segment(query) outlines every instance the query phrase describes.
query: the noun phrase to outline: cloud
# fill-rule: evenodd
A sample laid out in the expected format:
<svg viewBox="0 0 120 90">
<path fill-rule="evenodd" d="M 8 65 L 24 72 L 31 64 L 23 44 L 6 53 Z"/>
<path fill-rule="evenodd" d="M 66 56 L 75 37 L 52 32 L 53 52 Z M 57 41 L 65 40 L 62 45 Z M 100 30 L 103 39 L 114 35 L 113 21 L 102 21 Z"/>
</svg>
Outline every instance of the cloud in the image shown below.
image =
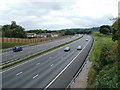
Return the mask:
<svg viewBox="0 0 120 90">
<path fill-rule="evenodd" d="M 0 17 L 0 25 L 9 24 L 14 20 L 15 21 L 26 29 L 48 29 L 59 29 L 63 28 L 82 27 L 88 27 L 99 26 L 103 24 L 107 24 L 111 25 L 112 24 L 110 20 L 108 19 L 115 17 L 117 17 L 118 13 L 117 5 L 119 0 L 48 0 L 13 0 L 7 1 L 9 0 L 4 0 L 1 5 L 0 10 L 1 10 Z"/>
</svg>

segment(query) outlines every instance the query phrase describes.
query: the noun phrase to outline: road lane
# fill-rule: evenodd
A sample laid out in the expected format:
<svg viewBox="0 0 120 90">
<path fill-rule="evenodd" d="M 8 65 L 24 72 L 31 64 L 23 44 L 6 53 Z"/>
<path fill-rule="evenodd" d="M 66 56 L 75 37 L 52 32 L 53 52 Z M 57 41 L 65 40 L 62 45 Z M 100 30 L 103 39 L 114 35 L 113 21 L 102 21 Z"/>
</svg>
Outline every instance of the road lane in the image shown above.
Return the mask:
<svg viewBox="0 0 120 90">
<path fill-rule="evenodd" d="M 56 51 L 55 53 L 52 53 L 50 54 L 51 55 L 50 57 L 55 57 L 57 54 L 63 54 L 61 52 L 58 52 Z M 45 61 L 44 59 L 49 60 L 49 58 L 48 57 L 44 57 L 44 55 L 42 55 L 42 61 L 41 62 L 44 62 Z M 29 66 L 31 67 L 30 64 L 33 64 L 34 62 L 29 62 Z M 83 42 L 84 38 L 82 38 L 80 42 Z M 34 59 L 34 60 L 38 60 L 39 57 Z M 61 51 L 64 51 L 61 49 Z M 65 46 L 63 48 L 67 46 Z M 66 52 L 67 55 L 67 52 Z M 59 55 L 59 56 L 61 56 Z M 29 67 L 27 69 L 28 69 Z M 56 52 L 57 52 L 57 53 Z M 40 56 L 41 57 L 41 56 Z M 38 61 L 39 62 L 39 61 Z M 27 66 L 27 65 L 26 65 Z"/>
<path fill-rule="evenodd" d="M 65 69 L 63 73 L 59 75 L 59 77 L 53 80 L 55 81 L 51 83 L 50 81 L 50 85 L 49 83 L 46 87 L 51 88 L 64 88 L 68 87 L 69 84 L 78 71 L 81 67 L 84 62 L 84 61 L 87 57 L 88 53 L 90 50 L 93 42 L 93 38 L 91 38 L 88 42 L 84 49 L 83 48 L 82 53 L 81 51 L 78 55 L 73 61 L 70 65 L 70 66 L 67 67 L 67 69 Z"/>
<path fill-rule="evenodd" d="M 86 36 L 84 37 L 80 40 L 76 41 L 73 43 L 69 45 L 67 45 L 71 47 L 71 51 L 67 52 L 64 52 L 64 47 L 55 51 L 55 52 L 50 53 L 44 56 L 42 56 L 38 58 L 36 59 L 38 60 L 34 60 L 23 65 L 22 65 L 10 70 L 3 73 L 3 87 L 10 87 L 8 88 L 17 87 L 22 87 L 26 88 L 31 87 L 39 88 L 43 88 L 59 73 L 73 58 L 81 51 L 77 51 L 76 48 L 77 46 L 82 45 L 83 48 L 85 46 L 87 42 L 84 40 L 87 38 L 91 38 Z M 17 72 L 18 74 L 19 72 L 23 72 L 20 75 L 16 76 Z M 36 63 L 39 63 L 40 61 L 40 65 L 37 65 L 36 67 Z M 51 68 L 51 66 L 53 63 L 54 65 Z M 34 79 L 33 81 L 33 77 L 35 77 Z M 56 53 L 57 51 L 57 55 Z M 49 58 L 50 57 L 52 58 Z"/>
<path fill-rule="evenodd" d="M 40 59 L 41 61 L 39 61 L 38 59 L 34 59 L 37 60 L 35 63 L 43 62 L 41 63 L 41 66 L 43 64 L 43 66 L 47 64 L 47 62 L 44 61 L 47 61 L 48 60 L 51 61 L 51 59 L 56 60 L 56 58 L 57 58 L 62 55 L 61 54 L 63 54 L 63 53 L 58 53 L 57 55 L 56 53 L 52 53 L 50 55 L 53 58 L 49 59 L 48 57 L 44 57 L 44 56 L 42 56 L 42 59 Z M 29 65 L 26 65 L 26 68 L 23 68 L 23 70 L 27 70 L 30 69 L 30 67 L 33 67 L 35 65 L 33 64 L 34 62 L 29 62 Z M 67 55 L 67 51 L 63 57 Z M 61 49 L 61 52 L 63 52 L 63 50 Z M 14 73 L 11 73 L 9 75 Z M 10 76 L 9 78 L 11 78 Z M 19 70 L 19 67 L 18 67 Z M 17 71 L 17 70 L 15 69 Z M 44 62 L 45 62 L 45 63 Z M 19 71 L 18 71 L 19 72 Z"/>
<path fill-rule="evenodd" d="M 24 50 L 20 52 L 7 51 L 9 52 L 2 53 L 2 62 L 5 62 L 16 59 L 30 55 L 35 54 L 33 53 L 41 52 L 47 49 L 52 48 L 59 45 L 73 40 L 77 38 L 78 38 L 78 36 L 74 36 L 71 38 L 66 38 L 62 39 L 49 42 L 40 44 L 38 45 L 27 47 L 22 49 Z"/>
</svg>

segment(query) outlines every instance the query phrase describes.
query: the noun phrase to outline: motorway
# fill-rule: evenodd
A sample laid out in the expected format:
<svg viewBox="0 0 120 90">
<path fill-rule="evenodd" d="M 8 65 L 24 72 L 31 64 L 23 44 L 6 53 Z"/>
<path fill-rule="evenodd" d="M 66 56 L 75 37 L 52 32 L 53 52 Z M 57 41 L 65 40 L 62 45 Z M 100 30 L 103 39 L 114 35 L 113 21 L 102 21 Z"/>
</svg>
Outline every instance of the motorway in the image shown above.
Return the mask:
<svg viewBox="0 0 120 90">
<path fill-rule="evenodd" d="M 78 38 L 80 36 L 77 35 L 72 37 L 62 39 L 49 42 L 44 43 L 37 45 L 24 48 L 23 47 L 23 51 L 19 52 L 13 52 L 12 50 L 7 52 L 2 53 L 2 63 L 4 63 L 8 61 L 17 59 L 28 56 L 33 54 L 47 50 L 54 47 L 65 43 L 73 40 Z"/>
<path fill-rule="evenodd" d="M 77 72 L 80 67 L 83 63 L 89 51 L 92 44 L 93 40 L 91 37 L 86 35 L 87 36 L 83 36 L 81 39 L 74 42 L 65 46 L 48 53 L 41 56 L 39 56 L 26 63 L 21 64 L 8 70 L 2 72 L 2 84 L 3 88 L 66 88 L 67 86 L 70 82 L 74 76 Z M 64 48 L 67 46 L 69 46 L 71 50 L 68 52 L 64 52 Z M 79 51 L 76 50 L 77 45 L 78 46 L 81 45 L 83 49 Z M 86 39 L 89 39 L 87 42 Z"/>
</svg>

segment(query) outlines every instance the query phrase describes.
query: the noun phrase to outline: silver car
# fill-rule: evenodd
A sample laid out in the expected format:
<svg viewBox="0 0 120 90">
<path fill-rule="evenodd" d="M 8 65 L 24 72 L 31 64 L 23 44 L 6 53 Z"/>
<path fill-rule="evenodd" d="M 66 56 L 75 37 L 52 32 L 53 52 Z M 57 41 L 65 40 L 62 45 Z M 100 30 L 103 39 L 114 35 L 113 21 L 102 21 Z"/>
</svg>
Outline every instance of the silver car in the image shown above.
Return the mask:
<svg viewBox="0 0 120 90">
<path fill-rule="evenodd" d="M 65 52 L 70 51 L 70 47 L 66 47 L 64 50 Z"/>
<path fill-rule="evenodd" d="M 82 46 L 78 46 L 77 49 L 78 50 L 82 50 Z"/>
<path fill-rule="evenodd" d="M 88 39 L 85 40 L 88 41 Z"/>
</svg>

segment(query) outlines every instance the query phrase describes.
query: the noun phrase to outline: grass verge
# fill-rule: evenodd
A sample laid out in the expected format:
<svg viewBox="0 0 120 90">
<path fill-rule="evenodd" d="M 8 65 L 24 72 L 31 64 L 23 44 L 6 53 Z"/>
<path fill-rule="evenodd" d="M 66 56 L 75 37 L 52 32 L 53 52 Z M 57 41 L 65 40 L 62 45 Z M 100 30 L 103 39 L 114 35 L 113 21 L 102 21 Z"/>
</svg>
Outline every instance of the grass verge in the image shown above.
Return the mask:
<svg viewBox="0 0 120 90">
<path fill-rule="evenodd" d="M 0 49 L 5 49 L 10 48 L 16 46 L 20 46 L 32 44 L 33 43 L 1 43 L 1 47 L 2 46 Z"/>
<path fill-rule="evenodd" d="M 92 35 L 94 39 L 94 46 L 89 59 L 91 61 L 93 61 L 99 58 L 101 53 L 101 50 L 103 46 L 109 43 L 109 45 L 114 46 L 112 45 L 116 43 L 112 41 L 111 36 L 112 35 L 103 35 L 98 32 L 94 32 Z M 112 47 L 111 46 L 111 48 L 112 48 Z"/>
</svg>

